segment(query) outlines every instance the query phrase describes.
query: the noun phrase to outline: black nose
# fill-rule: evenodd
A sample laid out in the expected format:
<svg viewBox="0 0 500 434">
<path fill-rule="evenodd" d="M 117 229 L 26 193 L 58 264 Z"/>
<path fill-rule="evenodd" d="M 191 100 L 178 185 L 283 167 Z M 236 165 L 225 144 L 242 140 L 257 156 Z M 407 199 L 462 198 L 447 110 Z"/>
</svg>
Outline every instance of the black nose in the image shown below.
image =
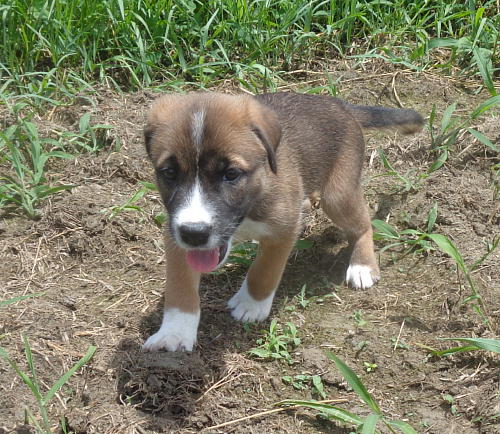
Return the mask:
<svg viewBox="0 0 500 434">
<path fill-rule="evenodd" d="M 210 236 L 211 229 L 212 229 L 211 225 L 204 223 L 186 223 L 179 226 L 179 233 L 182 241 L 194 247 L 201 246 L 206 244 Z"/>
</svg>

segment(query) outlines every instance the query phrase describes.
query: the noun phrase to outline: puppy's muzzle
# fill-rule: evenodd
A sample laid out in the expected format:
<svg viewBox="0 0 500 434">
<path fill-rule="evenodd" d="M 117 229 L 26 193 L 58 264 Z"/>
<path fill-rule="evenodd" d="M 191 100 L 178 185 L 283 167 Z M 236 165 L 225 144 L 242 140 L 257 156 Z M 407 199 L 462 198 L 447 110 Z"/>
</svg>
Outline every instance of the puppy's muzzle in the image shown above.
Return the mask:
<svg viewBox="0 0 500 434">
<path fill-rule="evenodd" d="M 209 239 L 213 227 L 209 224 L 197 222 L 191 223 L 185 223 L 179 226 L 178 230 L 181 240 L 188 245 L 194 247 L 202 247 L 206 245 Z"/>
</svg>

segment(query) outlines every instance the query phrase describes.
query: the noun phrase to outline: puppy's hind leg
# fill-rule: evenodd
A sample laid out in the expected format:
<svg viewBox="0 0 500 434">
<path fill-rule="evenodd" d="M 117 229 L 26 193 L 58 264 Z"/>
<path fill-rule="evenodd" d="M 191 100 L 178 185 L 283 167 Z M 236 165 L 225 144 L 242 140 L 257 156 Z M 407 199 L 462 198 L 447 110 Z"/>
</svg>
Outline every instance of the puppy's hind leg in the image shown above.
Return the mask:
<svg viewBox="0 0 500 434">
<path fill-rule="evenodd" d="M 359 177 L 351 176 L 332 171 L 330 177 L 324 184 L 321 204 L 323 209 L 336 226 L 340 227 L 347 235 L 351 251 L 350 262 L 346 274 L 346 280 L 349 285 L 358 288 L 369 288 L 379 280 L 380 274 L 374 251 L 372 227 L 367 205 L 364 200 L 361 189 Z"/>
<path fill-rule="evenodd" d="M 231 310 L 231 314 L 235 319 L 248 322 L 262 321 L 266 319 L 269 315 L 276 290 L 279 284 L 289 255 L 295 242 L 295 232 L 292 237 L 287 236 L 279 240 L 269 239 L 261 240 L 257 256 L 248 273 L 240 289 L 228 302 L 228 306 Z"/>
</svg>

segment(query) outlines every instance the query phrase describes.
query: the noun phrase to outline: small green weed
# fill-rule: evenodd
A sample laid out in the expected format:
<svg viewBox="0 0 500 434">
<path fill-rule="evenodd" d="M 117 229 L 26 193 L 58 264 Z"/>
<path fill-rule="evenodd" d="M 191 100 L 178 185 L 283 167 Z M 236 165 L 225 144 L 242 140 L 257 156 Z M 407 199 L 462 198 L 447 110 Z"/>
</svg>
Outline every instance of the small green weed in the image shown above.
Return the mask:
<svg viewBox="0 0 500 434">
<path fill-rule="evenodd" d="M 358 310 L 354 312 L 353 317 L 356 323 L 357 328 L 358 327 L 362 327 L 367 324 L 367 321 L 363 319 L 362 312 L 363 311 Z"/>
<path fill-rule="evenodd" d="M 11 298 L 6 300 L 0 301 L 0 308 L 1 308 L 8 305 L 13 304 L 26 299 L 38 297 L 43 295 L 43 293 L 35 293 L 37 294 L 32 294 L 21 296 Z"/>
<path fill-rule="evenodd" d="M 332 294 L 327 294 L 320 296 L 313 295 L 308 297 L 307 292 L 307 286 L 305 283 L 301 288 L 300 292 L 296 295 L 295 295 L 291 301 L 292 303 L 287 305 L 285 308 L 286 311 L 294 311 L 297 309 L 297 305 L 303 310 L 309 307 L 312 303 L 319 304 L 324 302 L 328 298 L 335 296 Z M 331 288 L 331 284 L 327 283 L 325 286 Z M 298 240 L 297 244 L 301 241 L 305 240 Z"/>
<path fill-rule="evenodd" d="M 302 390 L 312 387 L 312 394 L 316 395 L 322 399 L 326 399 L 326 395 L 321 377 L 322 376 L 316 375 L 300 374 L 292 376 L 287 375 L 282 377 L 283 382 L 292 386 L 297 390 Z"/>
<path fill-rule="evenodd" d="M 233 246 L 227 260 L 227 263 L 232 264 L 240 264 L 248 266 L 251 265 L 257 255 L 258 249 L 258 242 L 252 241 L 246 241 L 244 242 L 239 242 Z M 294 248 L 297 250 L 301 250 L 310 248 L 314 243 L 308 240 L 298 240 L 296 243 Z"/>
<path fill-rule="evenodd" d="M 404 340 L 398 340 L 397 338 L 393 337 L 390 340 L 394 350 L 397 349 L 404 349 L 406 350 L 411 348 L 411 346 L 403 341 Z"/>
<path fill-rule="evenodd" d="M 456 109 L 456 102 L 447 107 L 443 114 L 440 127 L 435 127 L 436 117 L 436 107 L 434 106 L 429 118 L 429 128 L 431 139 L 431 148 L 437 156 L 435 160 L 428 169 L 428 174 L 437 170 L 445 164 L 449 157 L 450 149 L 456 142 L 460 134 L 464 132 L 471 135 L 486 147 L 497 153 L 499 152 L 498 147 L 494 144 L 484 135 L 470 126 L 478 119 L 482 114 L 491 109 L 500 105 L 500 95 L 496 95 L 483 102 L 464 119 L 453 115 Z"/>
<path fill-rule="evenodd" d="M 272 319 L 269 330 L 262 330 L 264 336 L 256 341 L 258 347 L 254 348 L 249 351 L 250 354 L 259 358 L 277 360 L 284 360 L 289 364 L 293 364 L 293 360 L 290 352 L 294 350 L 301 342 L 300 338 L 297 335 L 297 328 L 293 323 L 289 322 L 285 323 L 284 327 L 281 327 L 276 319 Z"/>
<path fill-rule="evenodd" d="M 453 416 L 455 416 L 459 414 L 458 412 L 458 408 L 455 400 L 453 396 L 449 394 L 446 394 L 442 395 L 442 397 L 445 402 L 450 405 L 450 411 Z"/>
<path fill-rule="evenodd" d="M 54 396 L 68 381 L 71 376 L 91 359 L 96 350 L 96 346 L 90 346 L 84 356 L 69 370 L 55 382 L 45 395 L 42 392 L 35 368 L 31 348 L 27 337 L 23 336 L 25 355 L 29 370 L 29 374 L 23 372 L 4 349 L 0 346 L 0 355 L 11 367 L 31 391 L 38 404 L 38 409 L 41 419 L 41 423 L 28 408 L 26 411 L 28 421 L 33 424 L 39 433 L 52 433 L 51 423 L 47 411 L 48 405 Z"/>
<path fill-rule="evenodd" d="M 55 382 L 45 395 L 42 392 L 35 368 L 31 349 L 28 338 L 23 335 L 23 339 L 25 355 L 29 370 L 28 374 L 21 370 L 15 361 L 10 357 L 8 353 L 4 348 L 0 347 L 0 357 L 4 359 L 11 367 L 19 377 L 31 391 L 37 402 L 41 423 L 27 407 L 25 410 L 27 422 L 32 423 L 39 433 L 48 434 L 53 432 L 47 409 L 50 402 L 54 396 L 69 380 L 71 376 L 91 359 L 96 350 L 96 346 L 89 346 L 86 354 L 71 368 Z M 43 294 L 39 293 L 15 297 L 0 302 L 0 308 L 26 299 L 40 296 Z M 64 421 L 62 423 L 64 427 Z"/>
<path fill-rule="evenodd" d="M 310 304 L 314 302 L 317 297 L 313 297 L 307 298 L 306 295 L 306 291 L 307 285 L 304 284 L 301 289 L 300 293 L 296 296 L 293 298 L 296 298 L 298 303 L 302 308 L 302 309 L 306 309 L 309 305 Z"/>
<path fill-rule="evenodd" d="M 45 167 L 48 160 L 52 158 L 59 158 L 70 159 L 74 156 L 59 150 L 60 145 L 56 140 L 45 138 L 41 139 L 34 123 L 20 118 L 17 123 L 0 133 L 0 161 L 6 161 L 10 164 L 13 175 L 0 175 L 1 184 L 0 189 L 0 208 L 10 204 L 21 208 L 32 220 L 40 216 L 36 208 L 38 202 L 50 195 L 73 188 L 73 185 L 51 185 L 45 177 Z"/>
<path fill-rule="evenodd" d="M 157 191 L 157 188 L 155 184 L 149 182 L 139 181 L 142 187 L 137 191 L 123 204 L 119 206 L 114 206 L 109 209 L 111 211 L 109 217 L 111 219 L 115 218 L 119 214 L 123 212 L 128 211 L 138 212 L 141 214 L 146 214 L 146 211 L 142 207 L 136 204 L 149 192 Z M 154 221 L 158 227 L 162 227 L 167 220 L 167 216 L 164 212 L 160 212 L 153 216 Z"/>
<path fill-rule="evenodd" d="M 406 229 L 399 231 L 384 221 L 375 219 L 372 223 L 375 229 L 374 235 L 374 239 L 389 242 L 380 252 L 397 247 L 402 247 L 405 249 L 402 254 L 402 257 L 410 253 L 428 253 L 435 249 L 429 239 L 429 234 L 431 234 L 434 228 L 437 217 L 437 203 L 435 203 L 428 213 L 425 231 L 414 229 Z"/>
<path fill-rule="evenodd" d="M 380 158 L 384 167 L 387 171 L 384 173 L 376 175 L 372 178 L 385 177 L 394 177 L 399 183 L 396 189 L 396 192 L 406 192 L 417 191 L 421 183 L 421 181 L 427 177 L 427 174 L 415 175 L 413 170 L 408 171 L 405 175 L 401 175 L 391 164 L 388 160 L 382 148 L 378 148 L 377 151 Z"/>
<path fill-rule="evenodd" d="M 258 243 L 253 241 L 247 241 L 235 244 L 232 248 L 230 253 L 228 257 L 227 263 L 240 264 L 248 266 L 252 263 L 255 258 L 257 254 L 258 248 Z"/>
<path fill-rule="evenodd" d="M 352 369 L 346 365 L 343 361 L 330 352 L 327 352 L 328 357 L 333 361 L 348 383 L 354 391 L 365 403 L 370 408 L 371 412 L 367 417 L 363 418 L 339 407 L 324 403 L 320 403 L 313 401 L 285 400 L 277 403 L 282 406 L 295 405 L 318 410 L 323 417 L 356 427 L 357 432 L 366 433 L 378 433 L 377 426 L 381 422 L 392 432 L 398 430 L 406 434 L 416 434 L 417 432 L 407 423 L 403 421 L 390 419 L 383 413 L 378 404 Z"/>
<path fill-rule="evenodd" d="M 108 135 L 108 131 L 114 127 L 110 125 L 101 124 L 91 125 L 91 117 L 90 113 L 85 113 L 81 118 L 79 124 L 79 129 L 78 133 L 70 132 L 65 132 L 61 133 L 61 140 L 65 143 L 65 147 L 69 147 L 74 148 L 78 151 L 84 150 L 85 151 L 95 153 L 106 147 L 110 142 Z M 117 143 L 116 147 L 118 151 L 120 146 Z"/>
<path fill-rule="evenodd" d="M 451 257 L 457 265 L 457 272 L 460 271 L 465 277 L 470 287 L 472 294 L 465 299 L 463 303 L 470 303 L 475 311 L 480 315 L 484 322 L 491 328 L 491 325 L 485 313 L 485 307 L 482 298 L 472 277 L 472 271 L 478 267 L 485 259 L 495 251 L 500 242 L 500 236 L 496 235 L 492 243 L 488 243 L 486 253 L 480 258 L 469 268 L 466 264 L 460 252 L 448 237 L 441 234 L 432 233 L 437 216 L 437 203 L 431 209 L 428 215 L 426 232 L 412 229 L 407 229 L 399 232 L 386 222 L 379 220 L 373 220 L 372 223 L 376 230 L 374 234 L 374 240 L 383 240 L 391 243 L 383 247 L 381 251 L 400 246 L 406 247 L 403 256 L 411 252 L 420 253 L 427 253 L 435 249 L 434 245 L 441 251 Z"/>
<path fill-rule="evenodd" d="M 374 372 L 378 367 L 379 366 L 375 363 L 365 362 L 363 362 L 363 364 L 367 373 Z"/>
</svg>

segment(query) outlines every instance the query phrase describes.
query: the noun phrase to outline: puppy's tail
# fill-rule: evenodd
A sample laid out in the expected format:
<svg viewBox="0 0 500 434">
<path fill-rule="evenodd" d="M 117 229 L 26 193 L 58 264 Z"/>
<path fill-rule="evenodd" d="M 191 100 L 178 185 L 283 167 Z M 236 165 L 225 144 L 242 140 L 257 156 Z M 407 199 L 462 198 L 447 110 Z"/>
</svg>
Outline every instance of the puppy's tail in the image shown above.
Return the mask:
<svg viewBox="0 0 500 434">
<path fill-rule="evenodd" d="M 409 109 L 400 109 L 372 106 L 360 106 L 347 104 L 347 109 L 361 125 L 364 128 L 371 129 L 390 128 L 394 128 L 404 134 L 410 134 L 421 130 L 424 123 L 422 116 L 416 111 Z"/>
</svg>

